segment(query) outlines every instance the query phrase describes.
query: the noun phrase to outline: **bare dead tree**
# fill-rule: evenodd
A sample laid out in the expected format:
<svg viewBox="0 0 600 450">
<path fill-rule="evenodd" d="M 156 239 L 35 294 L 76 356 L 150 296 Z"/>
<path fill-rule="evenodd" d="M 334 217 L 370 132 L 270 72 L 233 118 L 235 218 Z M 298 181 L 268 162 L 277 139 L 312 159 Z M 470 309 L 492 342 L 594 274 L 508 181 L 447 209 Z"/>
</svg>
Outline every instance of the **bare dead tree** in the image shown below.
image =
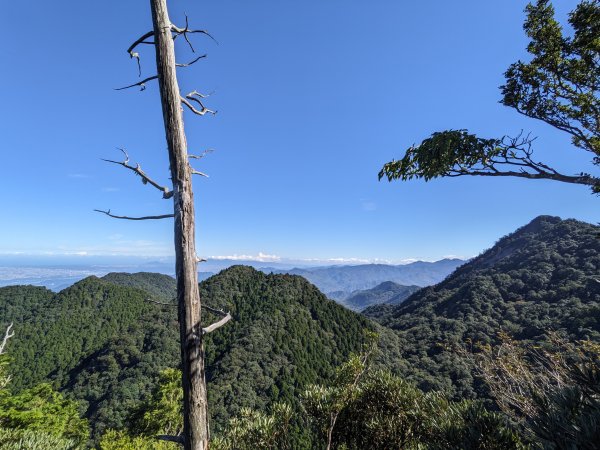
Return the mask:
<svg viewBox="0 0 600 450">
<path fill-rule="evenodd" d="M 159 88 L 169 159 L 172 188 L 161 185 L 144 172 L 139 164 L 131 165 L 126 151 L 122 150 L 125 157 L 124 161 L 104 160 L 122 166 L 141 178 L 142 182 L 151 186 L 162 192 L 164 199 L 173 199 L 173 214 L 136 217 L 116 215 L 107 210 L 95 210 L 114 218 L 132 220 L 144 220 L 174 218 L 174 239 L 175 243 L 178 315 L 180 329 L 182 378 L 184 405 L 184 423 L 183 434 L 179 436 L 158 436 L 163 440 L 181 443 L 185 450 L 207 450 L 209 441 L 208 409 L 204 365 L 204 336 L 218 329 L 231 320 L 231 315 L 225 311 L 208 308 L 213 314 L 221 317 L 219 321 L 205 327 L 201 326 L 201 309 L 207 307 L 201 304 L 197 275 L 197 263 L 203 260 L 196 255 L 195 232 L 195 214 L 192 181 L 192 175 L 209 176 L 191 167 L 189 158 L 199 159 L 206 155 L 210 150 L 198 155 L 188 155 L 183 116 L 183 105 L 195 114 L 202 116 L 216 113 L 206 107 L 203 102 L 208 96 L 195 90 L 186 95 L 181 94 L 177 77 L 177 68 L 189 67 L 207 55 L 202 55 L 185 64 L 176 63 L 174 41 L 182 35 L 190 49 L 195 52 L 188 35 L 202 34 L 212 38 L 208 32 L 189 28 L 187 15 L 185 27 L 179 27 L 172 23 L 168 15 L 167 0 L 150 0 L 153 28 L 135 41 L 127 50 L 131 58 L 136 60 L 140 79 L 142 72 L 138 47 L 142 45 L 154 45 L 156 57 L 156 74 L 117 90 L 139 87 L 144 91 L 148 82 L 156 80 Z"/>
<path fill-rule="evenodd" d="M 12 331 L 13 323 L 10 323 L 7 328 L 5 332 L 4 338 L 0 344 L 0 355 L 3 355 L 7 343 L 10 338 L 14 337 L 14 331 Z M 0 389 L 4 389 L 7 386 L 11 379 L 11 375 L 5 375 L 4 372 L 3 366 L 0 366 Z"/>
<path fill-rule="evenodd" d="M 8 340 L 14 336 L 14 331 L 12 331 L 13 323 L 10 323 L 7 328 L 5 332 L 5 336 L 0 344 L 0 355 L 4 353 L 4 350 Z"/>
</svg>

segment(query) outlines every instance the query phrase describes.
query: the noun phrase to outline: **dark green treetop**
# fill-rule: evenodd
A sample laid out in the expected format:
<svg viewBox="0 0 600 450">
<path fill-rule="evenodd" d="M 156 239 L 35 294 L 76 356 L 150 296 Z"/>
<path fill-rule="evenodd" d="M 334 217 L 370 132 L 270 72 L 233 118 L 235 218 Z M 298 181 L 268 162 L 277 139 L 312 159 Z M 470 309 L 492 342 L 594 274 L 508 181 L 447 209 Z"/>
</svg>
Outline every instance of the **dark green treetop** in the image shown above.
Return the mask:
<svg viewBox="0 0 600 450">
<path fill-rule="evenodd" d="M 506 82 L 501 88 L 503 97 L 501 103 L 515 109 L 523 115 L 540 120 L 570 135 L 574 146 L 592 154 L 592 165 L 600 166 L 600 24 L 600 2 L 596 0 L 582 0 L 570 14 L 568 20 L 573 30 L 572 36 L 565 34 L 554 16 L 554 9 L 549 0 L 537 0 L 526 8 L 527 18 L 523 28 L 531 40 L 527 48 L 532 58 L 528 63 L 519 61 L 511 65 L 505 73 Z M 414 178 L 430 179 L 440 177 L 452 177 L 468 175 L 485 176 L 512 176 L 533 179 L 546 179 L 590 186 L 594 193 L 600 193 L 600 177 L 584 172 L 574 175 L 566 175 L 545 164 L 534 159 L 532 145 L 534 139 L 529 134 L 497 139 L 483 139 L 465 130 L 448 130 L 434 133 L 419 145 L 410 147 L 402 159 L 386 163 L 379 173 L 379 178 L 408 180 Z"/>
</svg>

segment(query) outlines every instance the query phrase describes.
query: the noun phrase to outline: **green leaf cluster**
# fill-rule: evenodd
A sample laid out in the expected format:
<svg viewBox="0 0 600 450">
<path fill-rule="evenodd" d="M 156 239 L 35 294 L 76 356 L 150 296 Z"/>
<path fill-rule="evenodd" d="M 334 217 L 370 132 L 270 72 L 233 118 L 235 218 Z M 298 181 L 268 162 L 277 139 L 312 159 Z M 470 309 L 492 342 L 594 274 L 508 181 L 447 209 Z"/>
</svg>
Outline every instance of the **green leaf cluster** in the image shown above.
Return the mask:
<svg viewBox="0 0 600 450">
<path fill-rule="evenodd" d="M 239 416 L 230 420 L 225 436 L 219 436 L 212 440 L 211 447 L 216 450 L 250 450 L 259 449 L 284 450 L 292 448 L 290 442 L 290 433 L 293 410 L 291 406 L 285 403 L 276 403 L 269 414 L 247 408 L 242 409 Z"/>
<path fill-rule="evenodd" d="M 444 394 L 437 392 L 424 393 L 413 385 L 385 371 L 376 371 L 367 375 L 359 384 L 355 394 L 345 406 L 340 415 L 333 432 L 333 448 L 386 450 L 392 448 L 415 449 L 446 449 L 451 448 L 474 449 L 518 449 L 524 447 L 518 435 L 510 426 L 507 420 L 501 416 L 487 411 L 480 403 L 469 401 L 453 402 Z M 309 409 L 317 420 L 324 420 L 317 410 Z"/>
<path fill-rule="evenodd" d="M 141 436 L 131 436 L 126 430 L 118 431 L 110 429 L 103 434 L 98 446 L 99 450 L 175 450 L 180 448 L 179 444 L 160 441 L 153 437 Z"/>
<path fill-rule="evenodd" d="M 84 448 L 73 440 L 60 437 L 40 430 L 18 429 L 12 429 L 0 428 L 0 447 L 4 450 L 74 450 Z"/>
<path fill-rule="evenodd" d="M 527 48 L 532 57 L 528 63 L 519 61 L 511 65 L 505 74 L 506 82 L 502 89 L 503 98 L 502 103 L 530 117 L 541 120 L 571 135 L 573 144 L 600 157 L 600 100 L 598 93 L 600 86 L 600 4 L 596 1 L 581 1 L 570 14 L 568 21 L 572 28 L 572 33 L 564 33 L 561 25 L 555 18 L 555 12 L 550 0 L 538 0 L 526 7 L 527 17 L 524 26 L 525 32 L 531 40 Z M 596 164 L 600 163 L 596 158 Z"/>
<path fill-rule="evenodd" d="M 550 0 L 537 0 L 527 6 L 524 29 L 530 40 L 527 49 L 531 57 L 528 62 L 518 61 L 510 66 L 505 73 L 505 84 L 501 87 L 503 104 L 528 117 L 540 120 L 570 136 L 574 146 L 592 154 L 592 165 L 600 167 L 600 78 L 600 3 L 596 0 L 581 0 L 569 15 L 568 22 L 572 30 L 565 31 L 555 17 L 555 12 Z M 515 138 L 487 139 L 480 138 L 463 130 L 448 130 L 434 133 L 420 144 L 411 146 L 400 160 L 394 160 L 385 164 L 379 173 L 379 178 L 407 180 L 420 177 L 426 181 L 439 177 L 453 177 L 466 175 L 487 176 L 508 176 L 535 179 L 546 179 L 589 186 L 596 193 L 600 193 L 600 178 L 585 171 L 575 175 L 565 175 L 544 163 L 534 160 L 532 146 L 534 139 L 520 135 Z"/>
<path fill-rule="evenodd" d="M 57 437 L 71 439 L 78 443 L 86 442 L 89 434 L 88 421 L 80 419 L 77 403 L 67 399 L 61 394 L 53 390 L 49 384 L 44 383 L 23 391 L 15 395 L 5 392 L 0 395 L 0 428 L 38 430 Z"/>
<path fill-rule="evenodd" d="M 436 178 L 451 175 L 451 170 L 457 167 L 465 172 L 477 165 L 482 163 L 485 168 L 487 160 L 501 153 L 501 140 L 493 139 L 483 139 L 471 134 L 466 130 L 448 130 L 440 132 L 435 132 L 418 146 L 412 146 L 406 152 L 403 158 L 398 161 L 394 160 L 385 164 L 379 174 L 379 179 L 385 177 L 390 181 L 397 179 L 405 181 L 415 178 L 422 178 L 426 181 Z"/>
</svg>

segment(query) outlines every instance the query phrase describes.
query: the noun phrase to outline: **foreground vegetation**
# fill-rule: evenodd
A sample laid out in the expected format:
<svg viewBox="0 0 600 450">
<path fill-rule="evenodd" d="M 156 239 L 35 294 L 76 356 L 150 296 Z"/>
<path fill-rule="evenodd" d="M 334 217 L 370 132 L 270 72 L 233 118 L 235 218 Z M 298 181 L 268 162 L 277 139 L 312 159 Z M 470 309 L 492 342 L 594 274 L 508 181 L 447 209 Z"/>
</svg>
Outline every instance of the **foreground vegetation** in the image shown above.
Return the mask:
<svg viewBox="0 0 600 450">
<path fill-rule="evenodd" d="M 290 403 L 278 402 L 263 411 L 243 408 L 213 440 L 212 448 L 222 450 L 315 448 L 338 449 L 474 449 L 551 449 L 596 448 L 600 438 L 598 424 L 600 417 L 600 345 L 587 341 L 570 343 L 552 334 L 557 350 L 545 350 L 512 341 L 505 337 L 505 342 L 497 348 L 483 347 L 473 354 L 465 354 L 479 369 L 478 373 L 491 389 L 497 411 L 490 411 L 481 400 L 452 401 L 442 392 L 424 392 L 389 371 L 371 369 L 370 362 L 376 350 L 377 334 L 368 331 L 363 349 L 338 368 L 329 385 L 309 385 L 298 397 L 303 409 L 299 414 Z M 87 422 L 78 418 L 74 402 L 66 400 L 47 385 L 14 395 L 4 390 L 0 394 L 0 446 L 9 449 L 75 449 L 84 447 L 88 432 Z M 168 369 L 161 373 L 160 382 L 146 403 L 131 413 L 131 425 L 126 429 L 105 431 L 97 445 L 101 450 L 174 449 L 178 444 L 157 440 L 160 435 L 178 436 L 182 429 L 182 392 L 179 384 L 180 374 L 178 370 Z M 300 424 L 305 430 L 300 436 L 294 423 Z"/>
</svg>

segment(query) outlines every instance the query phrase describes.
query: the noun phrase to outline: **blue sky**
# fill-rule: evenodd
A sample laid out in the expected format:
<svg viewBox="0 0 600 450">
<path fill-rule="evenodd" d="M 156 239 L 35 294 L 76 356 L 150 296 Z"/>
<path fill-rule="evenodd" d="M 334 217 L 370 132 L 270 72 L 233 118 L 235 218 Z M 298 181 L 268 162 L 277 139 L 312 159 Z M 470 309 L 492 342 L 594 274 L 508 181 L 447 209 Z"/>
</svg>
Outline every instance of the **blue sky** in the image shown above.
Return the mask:
<svg viewBox="0 0 600 450">
<path fill-rule="evenodd" d="M 435 260 L 449 255 L 472 256 L 541 213 L 597 222 L 599 201 L 584 188 L 547 181 L 475 178 L 387 183 L 376 180 L 382 164 L 403 154 L 403 150 L 437 130 L 463 127 L 489 138 L 531 130 L 537 137 L 537 157 L 568 173 L 593 170 L 587 155 L 571 146 L 567 137 L 545 125 L 523 117 L 498 103 L 504 70 L 517 59 L 525 57 L 526 38 L 522 31 L 524 1 L 489 0 L 400 2 L 396 1 L 214 1 L 170 0 L 172 21 L 183 24 L 184 10 L 195 27 L 208 29 L 220 44 L 198 36 L 195 48 L 209 57 L 179 74 L 183 91 L 215 92 L 207 104 L 220 112 L 214 117 L 185 116 L 190 152 L 212 147 L 216 151 L 196 166 L 211 178 L 195 180 L 198 252 L 204 256 L 271 255 L 276 258 L 385 260 L 394 262 L 411 258 Z M 167 155 L 157 89 L 151 82 L 147 90 L 118 92 L 112 89 L 137 81 L 137 69 L 124 50 L 151 26 L 148 1 L 50 2 L 36 0 L 5 3 L 0 21 L 2 70 L 0 74 L 2 159 L 0 174 L 3 184 L 0 253 L 165 256 L 172 254 L 172 222 L 139 222 L 117 221 L 93 212 L 96 207 L 131 216 L 167 213 L 172 205 L 122 168 L 104 163 L 99 158 L 120 158 L 116 147 L 126 147 L 131 157 L 157 180 L 168 182 Z M 142 49 L 143 74 L 153 75 L 153 48 Z M 554 3 L 562 20 L 576 2 L 560 1 Z M 181 61 L 192 59 L 188 48 L 177 46 Z"/>
</svg>

